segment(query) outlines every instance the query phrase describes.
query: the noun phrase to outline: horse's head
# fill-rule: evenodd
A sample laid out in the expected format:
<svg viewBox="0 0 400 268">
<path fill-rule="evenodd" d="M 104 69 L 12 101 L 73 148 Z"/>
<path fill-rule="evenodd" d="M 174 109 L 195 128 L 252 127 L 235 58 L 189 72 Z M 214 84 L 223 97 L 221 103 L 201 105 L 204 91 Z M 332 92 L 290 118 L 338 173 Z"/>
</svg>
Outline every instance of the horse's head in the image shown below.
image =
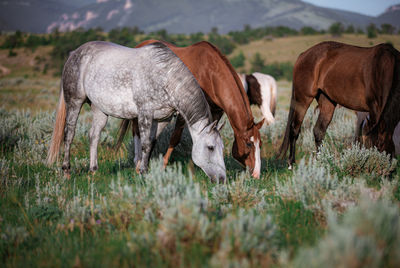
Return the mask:
<svg viewBox="0 0 400 268">
<path fill-rule="evenodd" d="M 196 139 L 193 139 L 192 156 L 193 162 L 203 170 L 213 182 L 224 182 L 226 178 L 226 171 L 223 154 L 223 149 L 224 147 L 222 139 L 219 132 L 223 125 L 217 128 L 217 121 L 216 121 L 204 128 L 200 133 L 200 137 Z"/>
<path fill-rule="evenodd" d="M 249 167 L 253 177 L 259 178 L 260 174 L 261 164 L 260 150 L 261 146 L 261 140 L 259 130 L 264 123 L 264 119 L 257 124 L 253 124 L 253 126 L 244 133 L 242 133 L 239 135 L 235 135 L 235 138 L 232 149 L 232 153 L 233 157 L 243 165 Z"/>
<path fill-rule="evenodd" d="M 386 127 L 384 122 L 382 121 L 378 124 L 376 128 L 370 127 L 368 119 L 363 122 L 363 133 L 368 133 L 365 135 L 363 135 L 361 140 L 365 147 L 369 148 L 375 146 L 380 152 L 385 151 L 393 157 L 395 156 L 395 148 L 393 140 L 393 128 L 389 127 Z"/>
</svg>

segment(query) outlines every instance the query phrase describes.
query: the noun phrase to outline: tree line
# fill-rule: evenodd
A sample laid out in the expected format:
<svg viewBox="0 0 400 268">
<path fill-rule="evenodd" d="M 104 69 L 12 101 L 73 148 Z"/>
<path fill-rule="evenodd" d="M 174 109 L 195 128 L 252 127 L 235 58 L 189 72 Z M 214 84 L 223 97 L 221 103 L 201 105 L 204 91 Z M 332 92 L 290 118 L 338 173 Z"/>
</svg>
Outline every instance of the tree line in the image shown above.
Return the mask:
<svg viewBox="0 0 400 268">
<path fill-rule="evenodd" d="M 63 64 L 68 56 L 69 52 L 75 49 L 85 42 L 96 40 L 101 40 L 113 42 L 122 45 L 130 47 L 134 47 L 144 40 L 153 39 L 163 40 L 174 44 L 178 46 L 187 46 L 205 40 L 211 42 L 220 49 L 223 54 L 230 55 L 234 50 L 236 46 L 249 43 L 256 40 L 267 39 L 290 36 L 324 34 L 328 33 L 334 36 L 339 36 L 345 33 L 367 34 L 368 38 L 374 38 L 379 34 L 400 34 L 400 30 L 389 24 L 383 24 L 379 27 L 373 24 L 368 25 L 365 29 L 356 28 L 352 25 L 346 26 L 339 22 L 335 22 L 326 30 L 317 30 L 309 26 L 305 26 L 299 30 L 284 26 L 271 27 L 271 26 L 253 28 L 249 25 L 245 25 L 242 31 L 232 31 L 227 34 L 219 34 L 218 28 L 214 27 L 209 33 L 205 34 L 201 32 L 189 34 L 175 34 L 169 33 L 164 29 L 148 33 L 145 33 L 137 27 L 127 27 L 112 29 L 108 33 L 100 28 L 95 28 L 86 30 L 82 28 L 67 32 L 59 32 L 57 28 L 51 34 L 38 34 L 24 33 L 20 31 L 10 34 L 0 34 L 4 36 L 3 41 L 0 45 L 0 49 L 9 49 L 9 56 L 16 56 L 15 48 L 27 48 L 33 51 L 40 46 L 44 46 L 51 45 L 53 48 L 50 54 L 52 60 L 50 66 L 58 70 L 56 74 L 60 74 Z M 291 63 L 280 63 L 266 64 L 259 54 L 256 53 L 250 61 L 251 65 L 251 71 L 259 71 L 271 74 L 277 79 L 284 78 L 290 80 L 293 67 Z M 231 59 L 232 65 L 236 68 L 243 67 L 246 59 L 243 53 L 240 53 Z"/>
</svg>

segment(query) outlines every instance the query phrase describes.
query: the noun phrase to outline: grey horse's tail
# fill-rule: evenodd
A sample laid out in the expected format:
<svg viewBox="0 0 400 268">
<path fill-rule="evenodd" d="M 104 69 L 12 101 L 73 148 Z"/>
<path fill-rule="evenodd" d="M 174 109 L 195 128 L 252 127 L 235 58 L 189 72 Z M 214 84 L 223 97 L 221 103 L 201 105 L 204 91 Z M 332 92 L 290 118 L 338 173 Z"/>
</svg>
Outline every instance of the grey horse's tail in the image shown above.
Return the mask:
<svg viewBox="0 0 400 268">
<path fill-rule="evenodd" d="M 120 147 L 126 134 L 126 133 L 130 126 L 131 120 L 127 119 L 123 119 L 120 124 L 120 126 L 118 132 L 118 139 L 116 144 L 114 148 L 116 149 L 114 150 L 118 150 Z"/>
<path fill-rule="evenodd" d="M 63 88 L 62 85 L 62 80 L 61 83 L 61 88 L 60 93 L 59 100 L 56 113 L 56 118 L 55 122 L 51 141 L 49 150 L 47 155 L 47 159 L 46 160 L 48 165 L 52 164 L 57 160 L 64 134 L 64 130 L 66 121 L 66 106 L 64 98 Z"/>
</svg>

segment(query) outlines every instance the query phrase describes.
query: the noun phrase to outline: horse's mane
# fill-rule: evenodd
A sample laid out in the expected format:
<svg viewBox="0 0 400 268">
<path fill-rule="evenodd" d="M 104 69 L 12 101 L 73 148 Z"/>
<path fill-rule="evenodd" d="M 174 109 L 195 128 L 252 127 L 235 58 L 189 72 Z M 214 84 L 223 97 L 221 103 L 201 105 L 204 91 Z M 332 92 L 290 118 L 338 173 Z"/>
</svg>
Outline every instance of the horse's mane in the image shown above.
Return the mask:
<svg viewBox="0 0 400 268">
<path fill-rule="evenodd" d="M 164 89 L 174 102 L 182 117 L 186 119 L 190 125 L 204 118 L 211 120 L 211 112 L 205 97 L 195 78 L 186 66 L 181 60 L 168 46 L 161 42 L 157 42 L 147 45 L 155 48 L 156 60 L 157 64 L 159 64 L 161 68 L 170 70 L 167 75 L 167 85 L 165 85 Z"/>
<path fill-rule="evenodd" d="M 218 48 L 209 42 L 205 41 L 202 41 L 195 44 L 196 45 L 206 45 L 213 49 L 213 50 L 225 64 L 228 68 L 234 78 L 237 85 L 240 90 L 239 90 L 243 100 L 249 120 L 252 123 L 246 127 L 250 128 L 252 127 L 254 123 L 254 119 L 250 109 L 249 110 L 250 105 L 248 101 L 246 103 L 246 100 L 248 100 L 247 94 L 246 94 L 241 81 L 237 74 L 236 70 L 234 68 L 230 62 L 225 55 L 222 54 Z"/>
</svg>

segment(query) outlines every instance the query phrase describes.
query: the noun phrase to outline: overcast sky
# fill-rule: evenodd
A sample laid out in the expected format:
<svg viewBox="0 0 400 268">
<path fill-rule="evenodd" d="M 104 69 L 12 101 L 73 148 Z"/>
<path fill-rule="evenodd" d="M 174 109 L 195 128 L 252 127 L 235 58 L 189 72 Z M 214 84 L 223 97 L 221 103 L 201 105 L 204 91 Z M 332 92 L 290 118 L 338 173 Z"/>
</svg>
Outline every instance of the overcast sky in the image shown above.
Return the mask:
<svg viewBox="0 0 400 268">
<path fill-rule="evenodd" d="M 400 4 L 400 0 L 302 0 L 305 2 L 311 3 L 318 6 L 328 7 L 333 8 L 356 12 L 372 16 L 376 16 L 382 13 L 388 7 L 395 4 Z"/>
</svg>

